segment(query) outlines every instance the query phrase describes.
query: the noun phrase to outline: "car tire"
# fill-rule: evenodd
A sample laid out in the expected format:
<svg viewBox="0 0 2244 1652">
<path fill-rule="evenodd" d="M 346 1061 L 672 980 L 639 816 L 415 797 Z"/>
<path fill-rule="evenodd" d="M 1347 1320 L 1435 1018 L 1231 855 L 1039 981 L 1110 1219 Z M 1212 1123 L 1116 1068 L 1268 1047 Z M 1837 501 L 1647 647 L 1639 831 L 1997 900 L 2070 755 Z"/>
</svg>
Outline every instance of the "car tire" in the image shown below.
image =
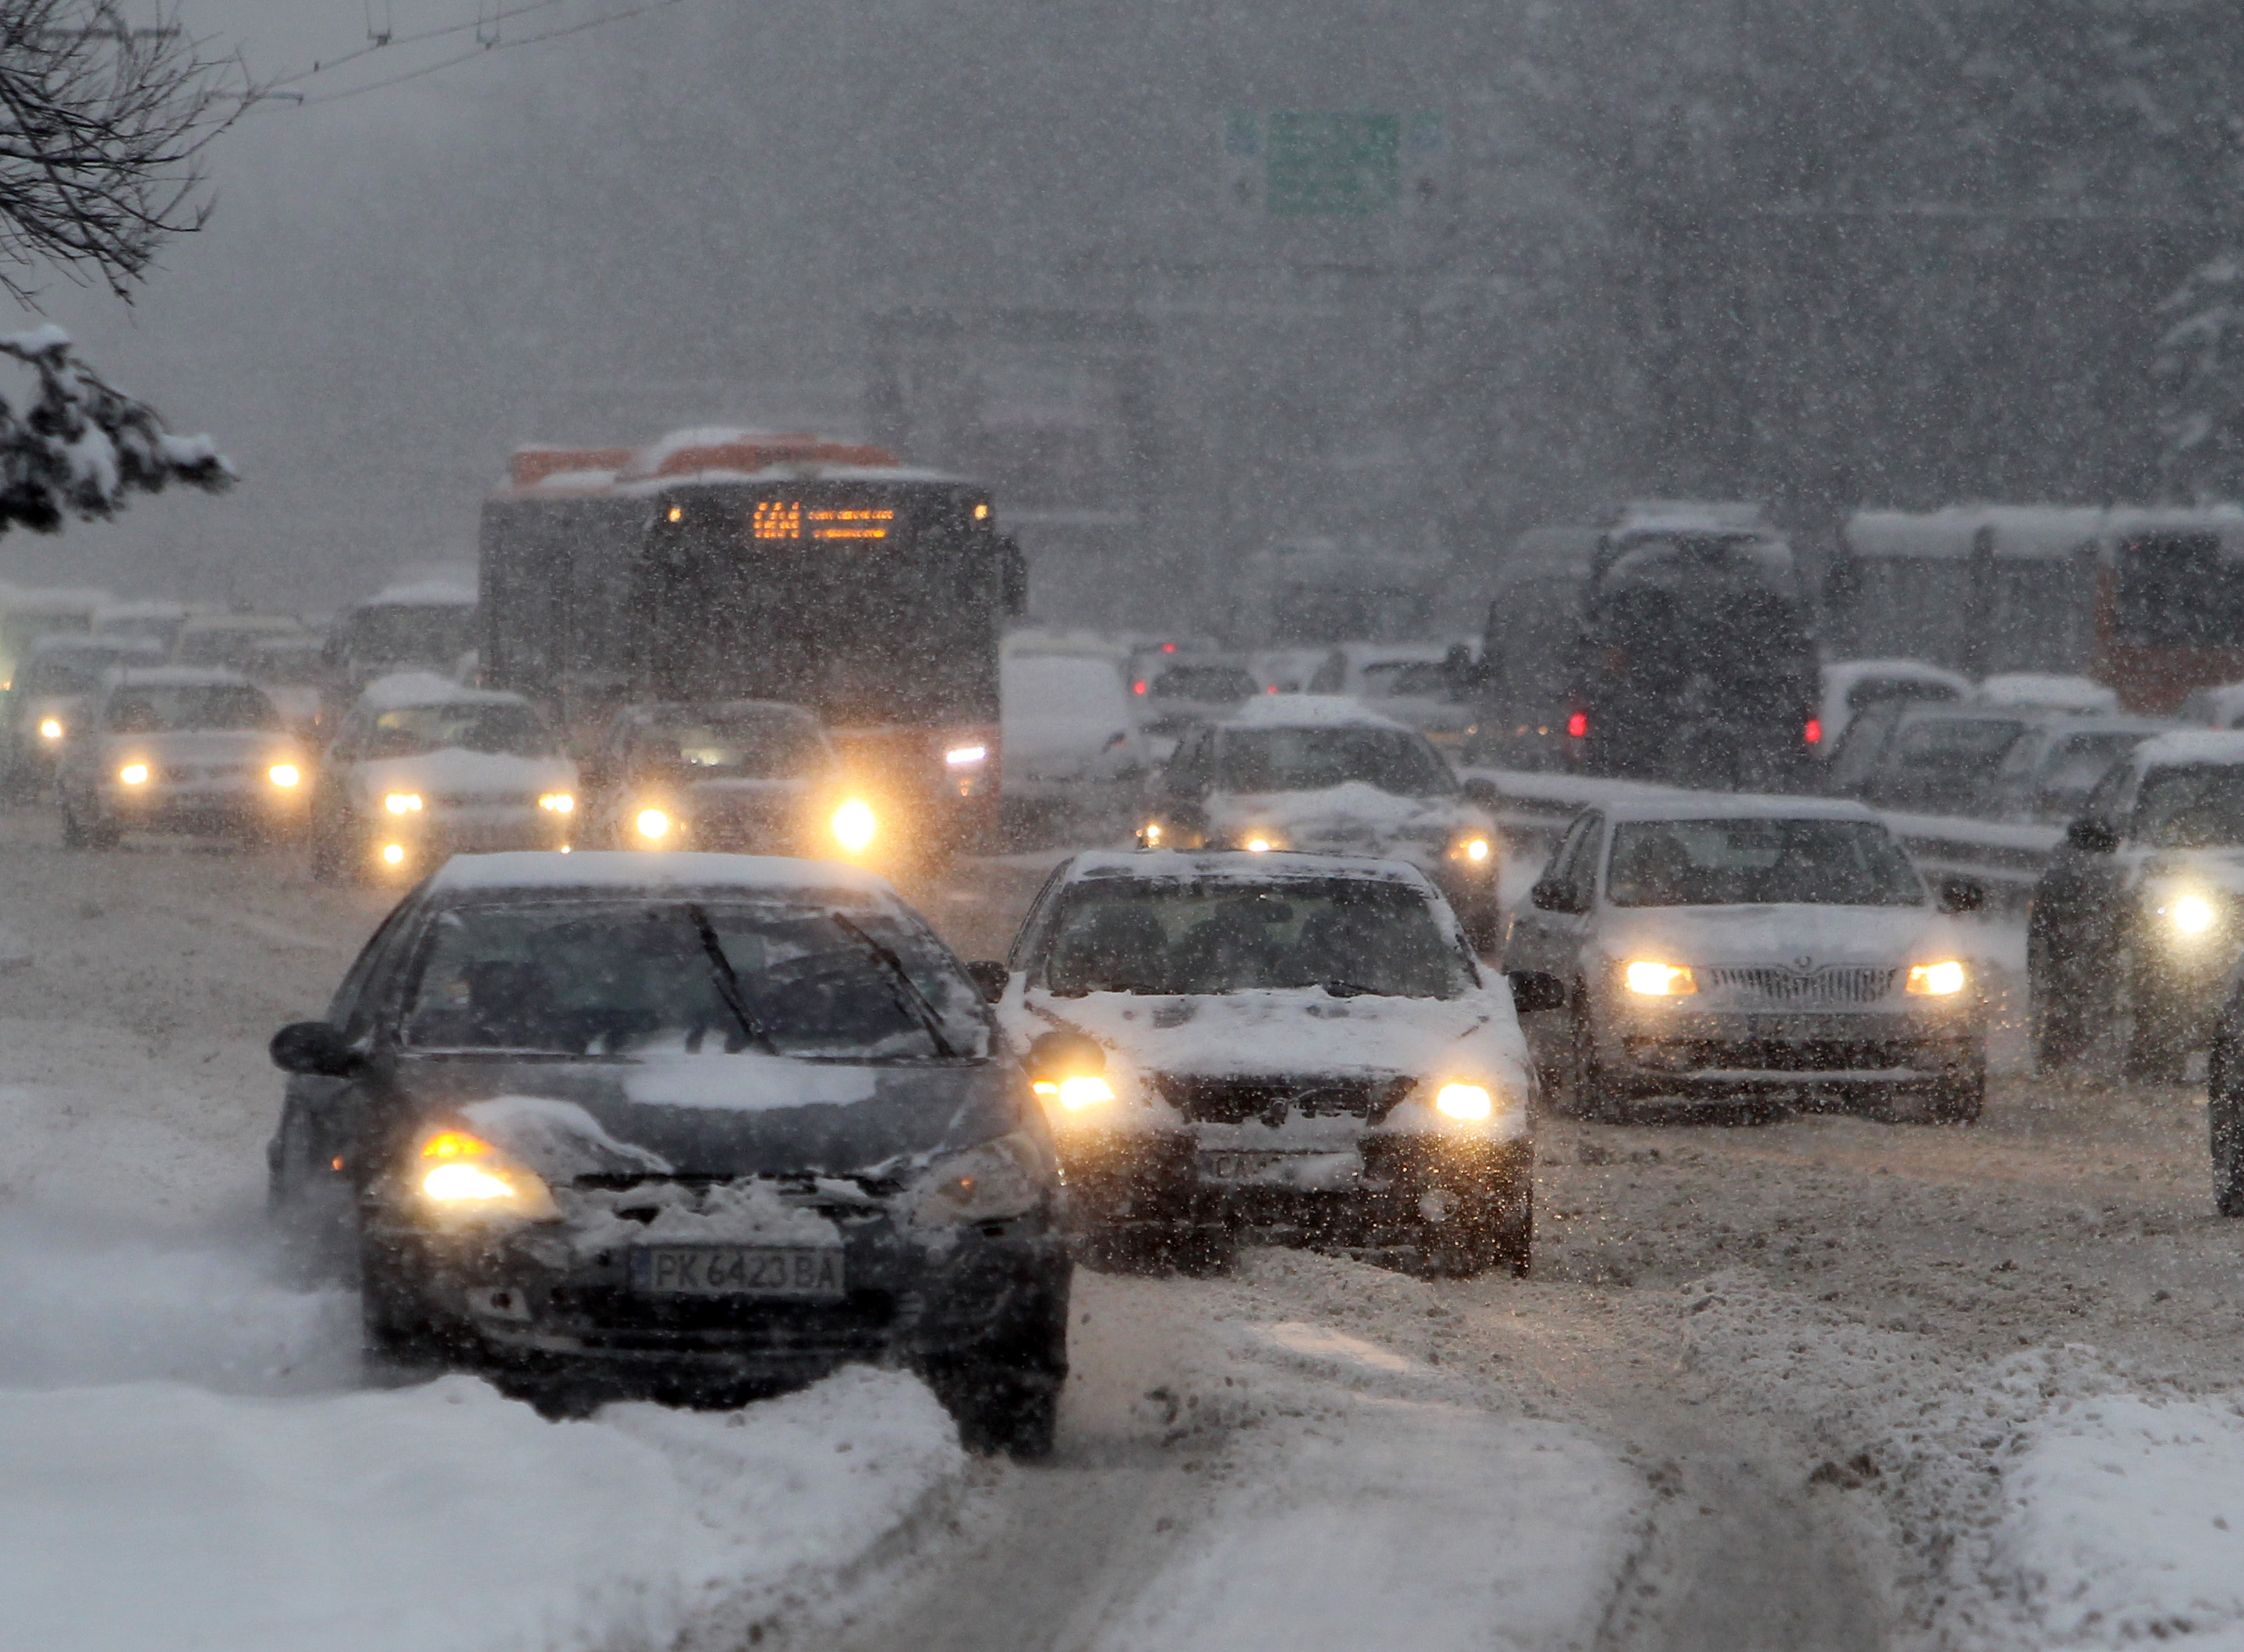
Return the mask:
<svg viewBox="0 0 2244 1652">
<path fill-rule="evenodd" d="M 1063 1379 L 1056 1375 L 990 1364 L 933 1367 L 922 1374 L 956 1425 L 963 1447 L 977 1456 L 1005 1455 L 1017 1461 L 1038 1461 L 1049 1457 L 1054 1450 Z"/>
<path fill-rule="evenodd" d="M 1424 1272 L 1431 1277 L 1469 1278 L 1504 1269 L 1515 1277 L 1527 1277 L 1531 1266 L 1534 1227 L 1532 1173 L 1523 1168 L 1498 1186 L 1469 1198 L 1441 1222 L 1423 1221 L 1421 1249 Z"/>
<path fill-rule="evenodd" d="M 1571 1117 L 1603 1123 L 1621 1123 L 1624 1108 L 1618 1090 L 1596 1059 L 1594 1037 L 1585 993 L 1578 991 L 1576 1006 L 1570 1019 L 1566 1078 L 1563 1111 Z"/>
<path fill-rule="evenodd" d="M 364 1354 L 369 1364 L 388 1372 L 409 1375 L 463 1364 L 465 1351 L 456 1334 L 438 1322 L 404 1267 L 365 1240 L 362 1230 L 356 1249 Z"/>
<path fill-rule="evenodd" d="M 2099 1026 L 2111 1020 L 2115 1006 L 2107 984 L 2100 992 L 2087 985 L 2088 981 L 2109 983 L 2109 969 L 2062 970 L 2051 957 L 2050 942 L 2040 936 L 2030 936 L 2028 975 L 2029 1012 L 2037 1073 L 2051 1075 L 2078 1062 L 2093 1049 Z"/>
<path fill-rule="evenodd" d="M 2236 1054 L 2226 1040 L 2217 1041 L 2209 1060 L 2207 1118 L 2214 1199 L 2217 1214 L 2227 1218 L 2244 1217 L 2244 1098 L 2236 1094 Z"/>
<path fill-rule="evenodd" d="M 2195 1040 L 2180 1007 L 2136 975 L 2131 974 L 2129 1031 L 2122 1067 L 2123 1077 L 2138 1082 L 2173 1084 L 2182 1081 L 2189 1053 Z"/>
</svg>

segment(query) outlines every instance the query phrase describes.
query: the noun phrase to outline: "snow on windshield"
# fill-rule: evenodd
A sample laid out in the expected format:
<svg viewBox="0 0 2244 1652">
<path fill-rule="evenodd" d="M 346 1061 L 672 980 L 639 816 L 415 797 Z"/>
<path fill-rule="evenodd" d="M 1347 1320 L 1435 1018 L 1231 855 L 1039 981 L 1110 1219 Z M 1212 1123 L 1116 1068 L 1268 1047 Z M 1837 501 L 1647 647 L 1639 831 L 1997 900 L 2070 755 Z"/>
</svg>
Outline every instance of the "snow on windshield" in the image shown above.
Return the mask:
<svg viewBox="0 0 2244 1652">
<path fill-rule="evenodd" d="M 449 704 L 406 706 L 382 711 L 375 717 L 364 755 L 375 760 L 420 756 L 447 749 L 531 758 L 554 755 L 558 748 L 552 734 L 535 711 L 527 706 L 483 700 Z"/>
<path fill-rule="evenodd" d="M 1400 796 L 1441 796 L 1457 791 L 1455 776 L 1420 735 L 1401 729 L 1344 725 L 1322 727 L 1230 728 L 1221 731 L 1219 781 L 1225 790 L 1247 794 L 1321 790 L 1356 781 Z"/>
<path fill-rule="evenodd" d="M 1298 878 L 1260 885 L 1232 881 L 1179 883 L 1093 878 L 1072 885 L 1044 944 L 1042 965 L 1045 986 L 1060 996 L 1095 992 L 1195 994 L 1324 985 L 1343 992 L 1402 997 L 1456 998 L 1473 985 L 1471 968 L 1418 890 L 1361 880 Z"/>
<path fill-rule="evenodd" d="M 1616 827 L 1608 876 L 1609 899 L 1617 906 L 1684 906 L 1781 904 L 1869 906 L 1914 906 L 1924 902 L 1923 882 L 1885 826 L 1876 821 L 1756 818 L 1624 822 Z"/>
</svg>

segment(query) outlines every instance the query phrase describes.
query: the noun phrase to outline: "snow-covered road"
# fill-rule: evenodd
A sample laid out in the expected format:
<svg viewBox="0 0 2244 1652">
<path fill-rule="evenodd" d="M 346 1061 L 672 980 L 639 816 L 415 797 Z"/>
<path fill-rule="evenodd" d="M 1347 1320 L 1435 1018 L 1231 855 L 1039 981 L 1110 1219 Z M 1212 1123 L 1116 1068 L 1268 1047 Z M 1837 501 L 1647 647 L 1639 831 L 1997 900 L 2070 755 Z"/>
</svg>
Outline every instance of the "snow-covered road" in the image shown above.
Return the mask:
<svg viewBox="0 0 2244 1652">
<path fill-rule="evenodd" d="M 279 1089 L 261 1046 L 280 1022 L 317 1012 L 382 901 L 315 887 L 276 859 L 169 848 L 66 856 L 42 818 L 0 816 L 0 1615 L 24 1643 L 79 1648 L 841 1646 L 862 1652 L 1071 1649 L 1577 1647 L 2244 1647 L 2244 1233 L 2209 1214 L 2200 1090 L 2004 1077 L 1980 1127 L 1943 1131 L 1807 1118 L 1750 1127 L 1550 1126 L 1538 1189 L 1545 1242 L 1534 1280 L 1426 1284 L 1338 1259 L 1260 1251 L 1225 1281 L 1082 1277 L 1061 1452 L 1048 1467 L 969 1463 L 916 1383 L 862 1372 L 742 1413 L 693 1416 L 618 1406 L 585 1423 L 550 1424 L 465 1378 L 395 1391 L 359 1385 L 348 1295 L 297 1288 L 261 1247 L 260 1154 Z M 970 867 L 920 898 L 970 957 L 996 951 L 1038 875 L 1028 858 Z"/>
</svg>

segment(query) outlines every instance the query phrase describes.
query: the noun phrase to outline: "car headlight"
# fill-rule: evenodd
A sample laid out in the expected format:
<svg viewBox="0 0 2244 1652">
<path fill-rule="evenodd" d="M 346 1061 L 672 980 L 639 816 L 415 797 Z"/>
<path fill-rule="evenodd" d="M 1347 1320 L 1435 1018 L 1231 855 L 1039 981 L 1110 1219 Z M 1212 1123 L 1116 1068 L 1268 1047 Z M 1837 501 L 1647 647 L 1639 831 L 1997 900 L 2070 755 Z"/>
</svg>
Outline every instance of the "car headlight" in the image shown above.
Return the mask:
<svg viewBox="0 0 2244 1652">
<path fill-rule="evenodd" d="M 396 816 L 422 812 L 425 802 L 421 795 L 408 793 L 394 793 L 384 796 L 383 806 L 388 812 Z"/>
<path fill-rule="evenodd" d="M 1913 965 L 1909 970 L 1905 988 L 1910 995 L 1948 997 L 1962 992 L 1967 984 L 1968 975 L 1965 965 L 1958 960 L 1944 960 Z"/>
<path fill-rule="evenodd" d="M 551 1219 L 558 1214 L 546 1183 L 537 1174 L 510 1160 L 490 1143 L 466 1130 L 443 1127 L 422 1138 L 408 1176 L 424 1208 L 443 1215 L 506 1215 L 531 1221 Z"/>
<path fill-rule="evenodd" d="M 125 785 L 136 786 L 145 784 L 150 777 L 150 768 L 145 763 L 133 762 L 121 767 L 118 774 L 118 781 Z"/>
<path fill-rule="evenodd" d="M 1060 1107 L 1071 1113 L 1113 1102 L 1117 1095 L 1108 1080 L 1098 1074 L 1084 1074 L 1058 1079 L 1038 1080 L 1032 1083 L 1032 1091 L 1039 1096 L 1056 1100 Z"/>
<path fill-rule="evenodd" d="M 1694 975 L 1691 968 L 1651 960 L 1632 960 L 1624 965 L 1624 982 L 1631 992 L 1648 996 L 1674 996 L 1695 993 L 1697 990 Z"/>
<path fill-rule="evenodd" d="M 1240 834 L 1238 846 L 1249 852 L 1261 853 L 1285 850 L 1288 845 L 1282 835 L 1271 830 L 1257 830 Z"/>
<path fill-rule="evenodd" d="M 1437 1112 L 1449 1118 L 1467 1122 L 1485 1121 L 1493 1115 L 1494 1101 L 1490 1090 L 1483 1085 L 1466 1083 L 1450 1083 L 1443 1087 L 1435 1096 L 1435 1106 Z"/>
<path fill-rule="evenodd" d="M 1043 1203 L 1052 1180 L 1044 1147 L 1026 1133 L 1016 1132 L 937 1161 L 922 1179 L 913 1207 L 913 1220 L 926 1226 L 1000 1221 L 1024 1215 Z"/>
<path fill-rule="evenodd" d="M 1485 865 L 1492 860 L 1494 856 L 1493 842 L 1486 834 L 1476 832 L 1461 836 L 1453 842 L 1450 850 L 1451 856 L 1476 865 Z"/>
<path fill-rule="evenodd" d="M 854 855 L 864 853 L 875 840 L 878 828 L 877 818 L 871 806 L 861 799 L 852 799 L 841 803 L 831 818 L 831 828 L 835 839 L 845 852 Z"/>
<path fill-rule="evenodd" d="M 640 836 L 651 842 L 661 839 L 668 834 L 673 823 L 666 812 L 659 809 L 650 807 L 639 811 L 634 819 L 634 828 Z"/>
<path fill-rule="evenodd" d="M 407 858 L 404 845 L 395 843 L 382 844 L 378 852 L 379 857 L 385 864 L 392 867 L 402 866 Z"/>
<path fill-rule="evenodd" d="M 2172 901 L 2160 909 L 2167 923 L 2174 931 L 2184 936 L 2200 936 L 2214 928 L 2219 916 L 2212 902 L 2200 896 L 2185 895 Z"/>
<path fill-rule="evenodd" d="M 988 754 L 986 746 L 980 744 L 970 744 L 952 748 L 945 752 L 945 764 L 953 768 L 979 766 L 985 762 Z"/>
<path fill-rule="evenodd" d="M 65 733 L 64 726 L 58 719 L 48 718 L 42 721 L 38 727 L 38 734 L 42 739 L 51 741 L 61 740 Z"/>
<path fill-rule="evenodd" d="M 268 770 L 268 779 L 274 786 L 284 789 L 294 788 L 299 784 L 301 777 L 300 769 L 294 764 L 281 763 L 272 766 Z"/>
<path fill-rule="evenodd" d="M 1149 822 L 1141 829 L 1140 836 L 1142 846 L 1149 849 L 1160 847 L 1164 829 L 1159 822 Z"/>
<path fill-rule="evenodd" d="M 544 810 L 564 816 L 572 813 L 576 806 L 576 800 L 572 794 L 565 792 L 553 792 L 542 795 L 538 799 L 538 806 Z"/>
</svg>

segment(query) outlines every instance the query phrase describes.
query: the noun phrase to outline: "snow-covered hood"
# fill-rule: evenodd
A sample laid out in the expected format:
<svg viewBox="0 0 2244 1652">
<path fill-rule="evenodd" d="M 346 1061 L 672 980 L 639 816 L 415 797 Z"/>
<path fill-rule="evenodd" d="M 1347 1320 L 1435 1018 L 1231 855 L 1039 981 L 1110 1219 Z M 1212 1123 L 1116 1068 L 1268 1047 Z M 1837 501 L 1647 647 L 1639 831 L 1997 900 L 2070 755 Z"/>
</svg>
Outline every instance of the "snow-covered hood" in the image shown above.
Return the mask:
<svg viewBox="0 0 2244 1652">
<path fill-rule="evenodd" d="M 1439 860 L 1459 834 L 1477 831 L 1494 837 L 1495 825 L 1483 810 L 1459 798 L 1398 796 L 1361 781 L 1324 789 L 1265 794 L 1220 794 L 1211 799 L 1207 815 L 1213 833 L 1226 839 L 1256 829 L 1275 831 L 1290 848 L 1313 853 L 1356 853 Z"/>
<path fill-rule="evenodd" d="M 1650 957 L 1683 965 L 1768 965 L 1795 969 L 1837 965 L 1899 965 L 1970 954 L 1975 950 L 1955 922 L 1929 907 L 1848 907 L 1801 904 L 1751 905 L 1604 910 L 1599 920 L 1599 948 L 1610 959 Z"/>
<path fill-rule="evenodd" d="M 403 791 L 421 794 L 434 806 L 439 798 L 469 796 L 535 796 L 546 791 L 578 789 L 578 770 L 566 757 L 528 758 L 449 748 L 418 756 L 366 761 L 354 766 L 350 775 L 364 806 L 375 805 L 387 794 Z"/>
<path fill-rule="evenodd" d="M 934 1157 L 991 1140 L 1036 1117 L 1017 1066 L 1002 1059 L 955 1064 L 862 1065 L 793 1060 L 744 1052 L 618 1060 L 544 1060 L 406 1055 L 396 1064 L 397 1084 L 416 1118 L 458 1120 L 552 1182 L 602 1174 L 673 1174 L 683 1176 L 874 1173 L 903 1176 Z"/>
<path fill-rule="evenodd" d="M 1034 991 L 1019 1028 L 1030 1034 L 1053 1026 L 1087 1033 L 1137 1073 L 1204 1076 L 1447 1074 L 1470 1068 L 1524 1093 L 1526 1049 L 1508 1000 L 1485 987 L 1455 999 L 1333 996 L 1320 986 L 1174 997 L 1100 992 L 1069 999 Z"/>
</svg>

